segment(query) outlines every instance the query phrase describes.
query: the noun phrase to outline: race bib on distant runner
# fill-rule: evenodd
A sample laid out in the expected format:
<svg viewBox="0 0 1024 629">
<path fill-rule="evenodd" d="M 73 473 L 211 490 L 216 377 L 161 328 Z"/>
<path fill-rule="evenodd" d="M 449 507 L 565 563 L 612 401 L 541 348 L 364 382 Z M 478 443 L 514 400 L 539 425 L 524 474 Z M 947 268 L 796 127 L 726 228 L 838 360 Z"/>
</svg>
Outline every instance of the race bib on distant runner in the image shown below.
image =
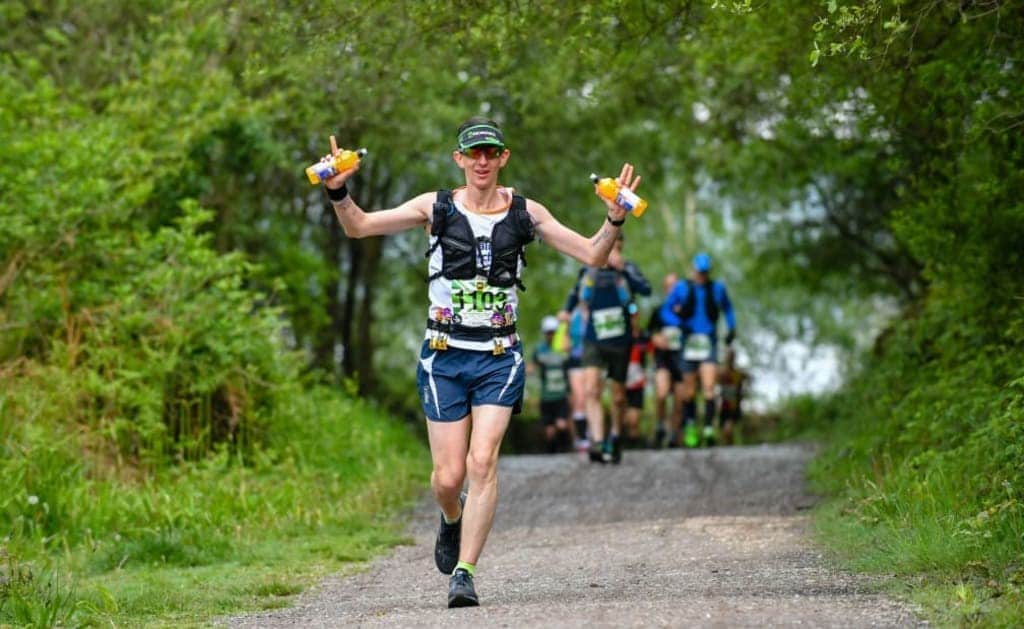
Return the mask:
<svg viewBox="0 0 1024 629">
<path fill-rule="evenodd" d="M 543 388 L 545 393 L 553 395 L 562 394 L 566 393 L 568 388 L 564 373 L 561 369 L 556 368 L 547 370 L 545 377 L 545 382 Z"/>
<path fill-rule="evenodd" d="M 623 309 L 618 306 L 610 308 L 606 308 L 592 311 L 591 315 L 597 341 L 623 336 L 626 331 L 626 324 L 623 315 Z"/>
<path fill-rule="evenodd" d="M 666 326 L 661 329 L 661 333 L 664 337 L 666 342 L 666 350 L 671 351 L 677 351 L 682 349 L 682 331 L 679 327 L 673 326 Z"/>
<path fill-rule="evenodd" d="M 684 360 L 698 362 L 708 360 L 712 352 L 712 342 L 710 336 L 702 334 L 692 334 L 687 338 L 684 350 Z"/>
<path fill-rule="evenodd" d="M 501 311 L 509 299 L 508 290 L 491 286 L 482 280 L 451 280 L 451 296 L 453 312 L 461 321 L 463 325 L 478 327 L 487 327 L 491 325 L 490 317 L 496 310 Z"/>
</svg>

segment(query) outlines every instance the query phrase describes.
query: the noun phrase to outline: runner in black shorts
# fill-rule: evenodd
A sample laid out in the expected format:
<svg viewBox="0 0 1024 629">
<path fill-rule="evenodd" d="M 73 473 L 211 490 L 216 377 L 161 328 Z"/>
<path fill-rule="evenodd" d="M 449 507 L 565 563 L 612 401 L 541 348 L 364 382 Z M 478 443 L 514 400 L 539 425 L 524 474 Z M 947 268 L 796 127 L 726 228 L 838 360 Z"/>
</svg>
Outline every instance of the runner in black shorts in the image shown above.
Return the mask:
<svg viewBox="0 0 1024 629">
<path fill-rule="evenodd" d="M 565 310 L 572 311 L 579 301 L 585 305 L 588 317 L 582 360 L 586 378 L 588 428 L 591 440 L 590 459 L 595 462 L 618 463 L 621 459 L 621 446 L 618 442 L 625 405 L 625 385 L 631 339 L 628 305 L 632 302 L 634 294 L 650 295 L 650 285 L 636 266 L 621 256 L 623 240 L 620 233 L 606 267 L 587 267 L 582 273 L 567 302 Z M 602 396 L 605 377 L 612 380 L 611 428 L 610 435 L 605 432 Z"/>
<path fill-rule="evenodd" d="M 568 378 L 567 369 L 568 355 L 556 349 L 553 345 L 555 333 L 559 326 L 557 317 L 549 316 L 542 320 L 541 330 L 544 337 L 535 350 L 531 363 L 539 371 L 540 387 L 540 420 L 543 427 L 547 453 L 552 453 L 568 450 L 571 443 L 571 432 L 568 420 Z"/>
<path fill-rule="evenodd" d="M 632 336 L 626 382 L 626 408 L 624 417 L 623 436 L 625 440 L 625 445 L 632 448 L 639 447 L 643 444 L 640 431 L 640 425 L 644 404 L 644 399 L 647 380 L 646 374 L 648 357 L 652 352 L 652 346 L 647 331 L 639 325 L 639 312 L 636 304 L 630 304 Z"/>
<path fill-rule="evenodd" d="M 346 236 L 354 238 L 392 234 L 415 228 L 429 229 L 427 326 L 417 368 L 417 383 L 433 461 L 431 486 L 442 513 L 435 549 L 435 563 L 442 573 L 450 574 L 448 607 L 478 605 L 473 579 L 476 564 L 492 526 L 497 500 L 497 465 L 500 445 L 524 386 L 523 354 L 516 327 L 523 248 L 537 236 L 555 249 L 589 265 L 604 265 L 627 214 L 625 208 L 605 199 L 606 212 L 596 233 L 589 239 L 560 224 L 544 206 L 498 184 L 498 177 L 512 155 L 496 122 L 475 116 L 461 125 L 456 134 L 457 145 L 450 157 L 462 172 L 464 187 L 423 193 L 393 209 L 365 213 L 348 193 L 347 182 L 360 169 L 359 165 L 326 179 L 326 191 Z M 619 184 L 633 189 L 640 183 L 630 164 L 624 164 L 618 178 Z M 340 153 L 333 135 L 328 160 Z M 406 151 L 409 138 L 393 138 Z M 468 493 L 463 504 L 461 492 L 468 478 Z"/>
</svg>

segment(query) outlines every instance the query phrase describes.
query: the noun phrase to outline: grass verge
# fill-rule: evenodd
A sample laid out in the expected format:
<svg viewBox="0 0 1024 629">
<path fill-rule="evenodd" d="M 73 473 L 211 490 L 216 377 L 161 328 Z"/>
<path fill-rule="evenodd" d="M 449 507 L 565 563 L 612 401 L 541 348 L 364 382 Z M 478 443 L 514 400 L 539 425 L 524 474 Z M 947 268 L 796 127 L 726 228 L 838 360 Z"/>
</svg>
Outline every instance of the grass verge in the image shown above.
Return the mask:
<svg viewBox="0 0 1024 629">
<path fill-rule="evenodd" d="M 226 450 L 202 460 L 169 467 L 141 477 L 101 469 L 80 456 L 78 441 L 42 431 L 36 423 L 31 435 L 18 430 L 20 451 L 25 459 L 48 461 L 45 470 L 11 459 L 0 465 L 0 478 L 15 491 L 0 502 L 9 532 L 0 547 L 0 626 L 201 626 L 222 615 L 288 606 L 296 595 L 328 573 L 357 569 L 367 560 L 394 545 L 404 543 L 400 514 L 423 489 L 430 460 L 413 431 L 368 405 L 321 388 L 288 397 L 275 421 L 275 435 L 243 461 Z"/>
</svg>

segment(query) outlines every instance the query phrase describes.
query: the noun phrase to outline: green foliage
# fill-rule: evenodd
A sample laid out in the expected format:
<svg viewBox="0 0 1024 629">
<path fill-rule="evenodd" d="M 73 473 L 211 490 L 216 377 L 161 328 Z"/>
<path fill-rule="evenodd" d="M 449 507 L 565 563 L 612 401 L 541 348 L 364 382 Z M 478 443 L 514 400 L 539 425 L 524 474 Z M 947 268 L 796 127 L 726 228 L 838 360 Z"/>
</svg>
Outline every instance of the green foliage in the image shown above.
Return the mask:
<svg viewBox="0 0 1024 629">
<path fill-rule="evenodd" d="M 366 209 L 392 207 L 417 193 L 463 183 L 449 159 L 455 127 L 467 116 L 484 112 L 502 123 L 514 154 L 502 182 L 545 204 L 559 220 L 587 235 L 604 217 L 585 177 L 590 171 L 613 173 L 624 160 L 636 163 L 652 210 L 628 226 L 627 252 L 655 282 L 666 271 L 683 271 L 695 247 L 712 251 L 740 309 L 741 339 L 766 363 L 775 352 L 746 331 L 838 347 L 853 379 L 828 406 L 804 398 L 791 415 L 836 441 L 820 482 L 849 499 L 844 521 L 894 533 L 879 545 L 902 557 L 904 571 L 942 570 L 963 576 L 979 560 L 1012 599 L 1011 539 L 1020 542 L 1020 302 L 1024 246 L 1021 14 L 1011 3 L 858 0 L 665 2 L 605 0 L 572 6 L 551 0 L 511 4 L 355 1 L 331 8 L 337 28 L 324 28 L 321 4 L 278 0 L 73 3 L 0 3 L 0 421 L 0 481 L 16 489 L 0 497 L 0 520 L 20 558 L 62 556 L 136 603 L 121 605 L 94 589 L 83 595 L 98 618 L 180 612 L 187 600 L 177 569 L 224 575 L 224 560 L 258 544 L 257 529 L 278 540 L 340 528 L 370 536 L 362 505 L 384 476 L 402 496 L 410 463 L 423 457 L 400 430 L 368 420 L 372 410 L 316 386 L 327 381 L 418 418 L 409 359 L 422 334 L 425 235 L 418 231 L 381 239 L 346 240 L 320 190 L 306 185 L 301 169 L 327 149 L 327 136 L 372 150 L 350 189 Z M 536 322 L 559 307 L 577 266 L 542 244 L 531 248 L 521 320 L 531 343 Z M 138 581 L 116 584 L 117 576 L 150 570 L 179 589 L 162 601 L 136 594 Z M 203 605 L 240 604 L 236 595 L 213 590 Z M 972 581 L 958 598 L 984 610 Z M 697 201 L 696 227 L 681 216 L 687 198 Z M 885 326 L 875 354 L 852 359 Z M 344 553 L 359 558 L 385 540 L 372 540 Z M 271 581 L 247 582 L 256 593 L 282 591 Z M 66 621 L 66 605 L 41 612 Z"/>
<path fill-rule="evenodd" d="M 1024 610 L 1021 594 L 1024 536 L 1024 375 L 1019 358 L 1024 350 L 1019 337 L 986 330 L 991 312 L 976 308 L 977 302 L 935 296 L 917 317 L 900 322 L 884 339 L 877 353 L 843 391 L 814 412 L 819 430 L 828 431 L 831 445 L 812 473 L 820 489 L 838 498 L 836 510 L 826 517 L 825 536 L 860 568 L 910 575 L 925 574 L 937 584 L 970 584 L 984 591 L 985 604 L 974 611 L 984 616 Z M 1003 311 L 1000 323 L 1015 330 L 1024 322 L 1019 311 Z"/>
<path fill-rule="evenodd" d="M 153 469 L 144 476 L 108 468 L 108 463 L 87 455 L 94 436 L 81 430 L 76 438 L 67 436 L 67 425 L 59 418 L 38 418 L 30 424 L 2 421 L 5 451 L 0 470 L 0 482 L 14 490 L 6 493 L 0 511 L 12 563 L 39 575 L 24 579 L 25 587 L 46 587 L 53 597 L 36 599 L 12 590 L 11 605 L 20 613 L 73 613 L 76 621 L 111 616 L 122 621 L 144 616 L 211 614 L 214 597 L 197 597 L 189 590 L 206 587 L 200 576 L 177 581 L 190 572 L 205 566 L 212 581 L 225 578 L 225 571 L 247 580 L 254 566 L 311 562 L 305 573 L 318 574 L 339 562 L 365 561 L 380 547 L 398 541 L 385 519 L 421 487 L 427 462 L 421 446 L 405 427 L 382 419 L 377 410 L 322 388 L 303 389 L 298 383 L 278 388 L 267 435 L 242 461 L 226 449 L 194 463 Z M 176 584 L 173 601 L 137 592 L 138 584 L 152 579 L 155 571 Z M 53 575 L 73 571 L 77 578 L 54 578 L 29 566 L 39 561 L 53 561 Z M 254 602 L 243 596 L 231 605 L 250 607 Z M 213 582 L 209 586 L 223 598 L 225 586 Z M 5 391 L 0 397 L 6 406 L 12 396 Z M 16 440 L 9 437 L 23 429 Z"/>
<path fill-rule="evenodd" d="M 76 591 L 67 583 L 67 578 L 55 573 L 39 569 L 29 564 L 20 563 L 5 553 L 3 547 L 0 547 L 0 559 L 3 563 L 0 567 L 0 623 L 4 626 L 22 626 L 41 627 L 64 626 L 74 617 L 76 601 Z"/>
</svg>

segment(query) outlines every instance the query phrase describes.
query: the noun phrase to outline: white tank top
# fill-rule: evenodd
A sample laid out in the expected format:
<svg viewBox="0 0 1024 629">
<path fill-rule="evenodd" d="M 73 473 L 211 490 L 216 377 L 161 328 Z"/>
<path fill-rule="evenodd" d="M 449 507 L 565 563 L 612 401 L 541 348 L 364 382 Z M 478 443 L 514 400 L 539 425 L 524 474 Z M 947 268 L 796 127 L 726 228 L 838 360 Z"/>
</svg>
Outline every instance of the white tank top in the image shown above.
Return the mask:
<svg viewBox="0 0 1024 629">
<path fill-rule="evenodd" d="M 488 286 L 486 276 L 478 276 L 472 280 L 452 280 L 439 276 L 428 284 L 428 293 L 430 304 L 427 317 L 436 321 L 437 313 L 449 309 L 453 316 L 453 322 L 472 327 L 491 328 L 495 312 L 510 312 L 511 323 L 518 319 L 518 300 L 515 286 L 503 288 Z M 456 210 L 467 218 L 474 236 L 478 239 L 477 252 L 477 267 L 486 271 L 490 269 L 491 259 L 490 240 L 494 226 L 508 215 L 508 211 L 484 215 L 468 212 L 460 202 L 453 200 Z M 479 351 L 493 351 L 495 341 L 471 341 L 449 338 L 448 347 Z M 438 245 L 429 258 L 428 271 L 431 276 L 437 273 L 442 269 L 442 250 Z M 506 349 L 518 340 L 517 335 L 501 337 Z M 430 339 L 435 332 L 428 328 L 424 339 Z M 517 260 L 516 277 L 521 273 L 521 260 Z M 434 245 L 438 237 L 430 236 L 430 246 Z M 486 237 L 486 241 L 480 242 L 481 237 Z"/>
</svg>

